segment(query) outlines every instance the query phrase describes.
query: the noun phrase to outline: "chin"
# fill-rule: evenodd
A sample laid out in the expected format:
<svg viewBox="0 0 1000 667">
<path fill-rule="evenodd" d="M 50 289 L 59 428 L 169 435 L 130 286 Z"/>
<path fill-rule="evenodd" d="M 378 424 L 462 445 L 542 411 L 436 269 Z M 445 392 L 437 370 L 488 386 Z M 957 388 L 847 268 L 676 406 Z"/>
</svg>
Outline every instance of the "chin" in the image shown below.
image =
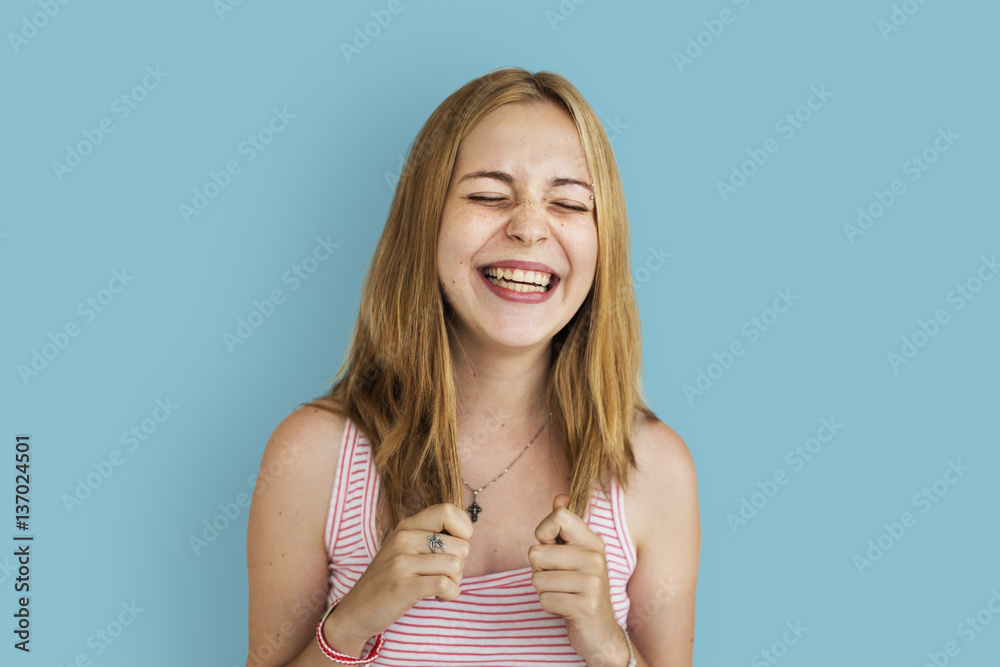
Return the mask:
<svg viewBox="0 0 1000 667">
<path fill-rule="evenodd" d="M 551 343 L 553 336 L 547 332 L 534 332 L 526 331 L 522 327 L 509 329 L 494 327 L 490 328 L 488 333 L 479 333 L 482 344 L 493 347 L 502 348 L 509 350 L 528 349 Z"/>
</svg>

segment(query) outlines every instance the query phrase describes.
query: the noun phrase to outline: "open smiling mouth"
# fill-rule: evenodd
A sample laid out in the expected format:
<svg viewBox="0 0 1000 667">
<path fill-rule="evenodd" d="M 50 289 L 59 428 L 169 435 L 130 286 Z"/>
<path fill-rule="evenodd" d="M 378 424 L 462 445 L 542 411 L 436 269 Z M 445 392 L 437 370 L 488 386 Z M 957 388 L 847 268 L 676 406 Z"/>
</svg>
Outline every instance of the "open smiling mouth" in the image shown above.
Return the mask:
<svg viewBox="0 0 1000 667">
<path fill-rule="evenodd" d="M 552 274 L 536 271 L 528 271 L 517 269 L 491 267 L 480 270 L 484 276 L 493 284 L 499 287 L 522 293 L 545 292 L 549 291 L 559 279 Z"/>
</svg>

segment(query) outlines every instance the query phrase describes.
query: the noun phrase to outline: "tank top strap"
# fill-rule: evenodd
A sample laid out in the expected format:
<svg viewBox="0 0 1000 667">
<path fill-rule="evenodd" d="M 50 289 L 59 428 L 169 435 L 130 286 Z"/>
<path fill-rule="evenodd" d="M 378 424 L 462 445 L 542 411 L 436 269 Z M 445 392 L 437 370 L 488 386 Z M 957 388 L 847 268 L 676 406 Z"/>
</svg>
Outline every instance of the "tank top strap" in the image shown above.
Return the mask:
<svg viewBox="0 0 1000 667">
<path fill-rule="evenodd" d="M 601 537 L 605 544 L 605 553 L 613 604 L 616 616 L 621 624 L 625 624 L 630 606 L 630 601 L 627 594 L 627 585 L 637 564 L 636 551 L 629 532 L 625 512 L 625 494 L 620 484 L 612 478 L 606 495 L 599 484 L 595 484 L 583 519 L 593 531 Z"/>
<path fill-rule="evenodd" d="M 333 486 L 324 535 L 324 542 L 331 563 L 335 562 L 350 569 L 351 563 L 369 563 L 376 553 L 376 537 L 374 533 L 374 510 L 378 495 L 378 479 L 373 462 L 370 441 L 349 418 L 345 418 L 345 425 L 338 458 L 336 475 Z M 339 594 L 346 594 L 346 589 Z"/>
</svg>

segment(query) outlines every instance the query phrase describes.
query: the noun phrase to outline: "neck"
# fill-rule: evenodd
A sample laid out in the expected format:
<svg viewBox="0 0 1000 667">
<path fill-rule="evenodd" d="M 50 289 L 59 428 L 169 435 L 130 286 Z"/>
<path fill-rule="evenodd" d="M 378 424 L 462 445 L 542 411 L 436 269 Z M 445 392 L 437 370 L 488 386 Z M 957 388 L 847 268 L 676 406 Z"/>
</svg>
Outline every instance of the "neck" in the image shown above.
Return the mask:
<svg viewBox="0 0 1000 667">
<path fill-rule="evenodd" d="M 457 423 L 459 447 L 465 450 L 485 453 L 498 449 L 504 450 L 500 455 L 523 447 L 539 429 L 548 415 L 545 394 L 551 362 L 551 342 L 528 349 L 511 350 L 494 348 L 482 349 L 465 341 L 460 346 L 449 332 L 455 376 L 457 403 Z"/>
</svg>

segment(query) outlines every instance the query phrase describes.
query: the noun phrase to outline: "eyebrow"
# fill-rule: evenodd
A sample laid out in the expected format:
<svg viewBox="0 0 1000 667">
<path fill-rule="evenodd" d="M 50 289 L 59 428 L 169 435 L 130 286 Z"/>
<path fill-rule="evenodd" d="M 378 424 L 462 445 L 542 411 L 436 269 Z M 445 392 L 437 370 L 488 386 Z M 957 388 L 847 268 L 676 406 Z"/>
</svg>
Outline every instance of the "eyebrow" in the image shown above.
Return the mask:
<svg viewBox="0 0 1000 667">
<path fill-rule="evenodd" d="M 469 180 L 480 178 L 485 178 L 497 180 L 509 186 L 513 187 L 514 179 L 512 175 L 506 172 L 495 170 L 485 170 L 468 173 L 459 180 L 459 183 Z M 562 177 L 553 177 L 548 182 L 548 187 L 560 187 L 568 185 L 578 185 L 592 191 L 594 191 L 590 184 L 577 179 Z"/>
</svg>

